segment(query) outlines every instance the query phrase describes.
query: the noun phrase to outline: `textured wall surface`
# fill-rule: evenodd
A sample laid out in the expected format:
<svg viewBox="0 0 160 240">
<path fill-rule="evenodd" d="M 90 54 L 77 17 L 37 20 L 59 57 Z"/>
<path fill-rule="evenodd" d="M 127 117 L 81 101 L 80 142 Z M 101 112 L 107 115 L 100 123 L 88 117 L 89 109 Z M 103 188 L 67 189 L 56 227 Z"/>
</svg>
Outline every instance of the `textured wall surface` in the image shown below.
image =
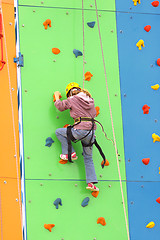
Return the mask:
<svg viewBox="0 0 160 240">
<path fill-rule="evenodd" d="M 72 50 L 76 48 L 83 52 L 83 35 L 82 6 L 80 1 L 44 1 L 44 3 L 37 1 L 19 1 L 19 10 L 20 46 L 21 52 L 24 56 L 24 68 L 21 68 L 24 146 L 26 201 L 27 239 L 49 239 L 53 238 L 74 240 L 84 239 L 84 240 L 96 238 L 101 239 L 105 238 L 127 240 L 127 234 L 120 185 L 115 150 L 111 142 L 106 140 L 99 126 L 96 132 L 97 139 L 105 153 L 110 165 L 102 170 L 101 165 L 101 157 L 94 146 L 93 157 L 99 184 L 100 192 L 98 198 L 93 198 L 90 192 L 86 190 L 85 173 L 81 143 L 73 144 L 79 157 L 77 161 L 73 164 L 68 163 L 64 165 L 59 164 L 59 156 L 61 152 L 61 146 L 55 134 L 56 129 L 73 122 L 69 115 L 69 111 L 60 112 L 56 109 L 52 100 L 53 92 L 59 90 L 62 94 L 62 100 L 65 99 L 65 87 L 69 82 L 76 81 L 83 87 L 83 57 L 76 58 Z M 127 210 L 126 177 L 125 168 L 121 104 L 117 40 L 115 4 L 113 1 L 108 4 L 99 1 L 98 8 L 99 21 L 106 67 L 109 92 L 117 147 L 120 155 L 119 159 L 125 204 Z M 90 91 L 95 101 L 95 105 L 100 107 L 100 113 L 97 118 L 103 125 L 108 137 L 113 139 L 113 135 L 103 63 L 94 1 L 84 3 L 84 25 L 85 63 L 85 72 L 90 71 L 93 75 L 91 82 L 84 82 L 84 87 Z M 57 210 L 53 204 L 54 200 L 59 197 L 62 199 L 62 206 Z M 86 196 L 90 197 L 89 205 L 83 209 L 80 204 Z M 104 217 L 107 223 L 105 227 L 96 224 L 98 217 Z M 54 142 L 50 148 L 45 146 L 46 137 L 53 137 Z M 42 226 L 46 223 L 56 224 L 51 233 Z M 50 19 L 52 27 L 45 30 L 43 24 L 46 19 Z M 59 48 L 61 52 L 58 56 L 51 53 L 54 47 Z M 95 27 L 91 29 L 86 24 L 91 21 L 96 21 Z"/>
</svg>

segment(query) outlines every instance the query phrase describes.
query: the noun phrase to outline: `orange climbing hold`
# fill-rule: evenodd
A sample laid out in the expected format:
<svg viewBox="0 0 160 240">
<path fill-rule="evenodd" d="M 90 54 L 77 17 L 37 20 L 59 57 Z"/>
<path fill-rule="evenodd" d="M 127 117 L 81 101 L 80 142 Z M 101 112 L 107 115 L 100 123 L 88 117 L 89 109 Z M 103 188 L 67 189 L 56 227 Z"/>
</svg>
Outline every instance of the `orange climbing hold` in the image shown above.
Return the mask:
<svg viewBox="0 0 160 240">
<path fill-rule="evenodd" d="M 93 76 L 89 71 L 84 74 L 85 75 L 85 79 L 86 81 L 90 81 L 92 76 Z"/>
<path fill-rule="evenodd" d="M 99 111 L 100 109 L 100 107 L 96 106 L 95 108 L 97 113 L 96 114 L 97 117 L 100 113 Z"/>
<path fill-rule="evenodd" d="M 44 224 L 44 228 L 50 231 L 51 233 L 51 229 L 56 225 L 54 224 Z"/>
<path fill-rule="evenodd" d="M 69 161 L 61 159 L 59 162 L 61 164 L 65 164 Z"/>
<path fill-rule="evenodd" d="M 54 98 L 53 101 L 54 103 L 56 101 L 55 96 L 54 94 L 53 97 Z M 62 98 L 61 94 L 60 97 L 61 98 Z"/>
<path fill-rule="evenodd" d="M 105 166 L 109 166 L 109 162 L 106 158 L 106 161 Z M 102 166 L 104 162 L 104 159 L 101 163 Z"/>
<path fill-rule="evenodd" d="M 159 5 L 159 1 L 153 1 L 152 4 L 153 7 L 158 7 Z"/>
<path fill-rule="evenodd" d="M 142 109 L 144 114 L 148 114 L 149 112 L 150 107 L 146 104 L 142 107 Z"/>
<path fill-rule="evenodd" d="M 160 197 L 155 200 L 160 204 Z"/>
<path fill-rule="evenodd" d="M 94 191 L 91 193 L 93 197 L 97 198 L 97 197 L 99 193 L 99 191 Z"/>
<path fill-rule="evenodd" d="M 66 124 L 62 127 L 64 128 L 67 128 L 70 124 Z"/>
<path fill-rule="evenodd" d="M 146 25 L 144 28 L 145 31 L 148 32 L 151 30 L 151 26 L 150 25 Z"/>
<path fill-rule="evenodd" d="M 158 58 L 157 61 L 157 65 L 160 66 L 160 58 Z"/>
<path fill-rule="evenodd" d="M 48 24 L 50 28 L 51 26 L 51 20 L 49 19 L 47 19 L 43 24 L 46 30 L 48 28 Z"/>
<path fill-rule="evenodd" d="M 150 158 L 144 158 L 143 160 L 142 158 L 142 162 L 146 165 L 148 165 L 150 160 Z"/>
<path fill-rule="evenodd" d="M 57 48 L 52 48 L 52 50 L 53 54 L 57 54 L 56 55 L 60 53 L 60 50 Z"/>
<path fill-rule="evenodd" d="M 99 224 L 99 223 L 104 226 L 106 225 L 106 222 L 104 218 L 103 217 L 99 217 L 97 220 L 97 224 Z"/>
</svg>

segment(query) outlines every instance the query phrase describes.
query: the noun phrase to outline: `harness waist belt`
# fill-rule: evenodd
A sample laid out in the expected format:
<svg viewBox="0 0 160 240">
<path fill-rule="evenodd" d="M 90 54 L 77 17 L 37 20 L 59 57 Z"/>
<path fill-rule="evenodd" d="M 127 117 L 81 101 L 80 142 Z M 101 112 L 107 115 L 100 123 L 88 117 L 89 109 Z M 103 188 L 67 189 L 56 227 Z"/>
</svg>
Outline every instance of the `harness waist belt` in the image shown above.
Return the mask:
<svg viewBox="0 0 160 240">
<path fill-rule="evenodd" d="M 75 119 L 74 118 L 74 123 L 81 122 L 81 121 L 86 122 L 87 121 L 94 122 L 96 120 L 94 118 L 84 117 L 80 117 Z"/>
</svg>

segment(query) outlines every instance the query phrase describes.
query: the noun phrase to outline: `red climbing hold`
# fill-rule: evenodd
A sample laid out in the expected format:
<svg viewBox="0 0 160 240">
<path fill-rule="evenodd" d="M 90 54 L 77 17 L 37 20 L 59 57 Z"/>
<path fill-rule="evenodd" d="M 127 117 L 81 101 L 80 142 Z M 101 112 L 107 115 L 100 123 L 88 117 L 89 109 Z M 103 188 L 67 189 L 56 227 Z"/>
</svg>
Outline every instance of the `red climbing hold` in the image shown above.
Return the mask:
<svg viewBox="0 0 160 240">
<path fill-rule="evenodd" d="M 160 58 L 158 58 L 157 61 L 157 65 L 160 66 Z"/>
<path fill-rule="evenodd" d="M 146 25 L 144 28 L 145 31 L 148 32 L 151 30 L 151 26 L 150 25 Z"/>
<path fill-rule="evenodd" d="M 94 191 L 91 193 L 93 197 L 97 198 L 97 197 L 99 193 L 99 191 Z"/>
<path fill-rule="evenodd" d="M 142 158 L 142 162 L 146 165 L 148 165 L 150 160 L 150 158 L 144 158 L 143 160 Z"/>
<path fill-rule="evenodd" d="M 159 1 L 153 1 L 152 4 L 153 7 L 158 7 L 159 5 Z"/>
<path fill-rule="evenodd" d="M 97 220 L 97 225 L 99 223 L 104 226 L 106 225 L 106 222 L 104 218 L 103 217 L 99 217 Z"/>
<path fill-rule="evenodd" d="M 50 231 L 51 233 L 51 229 L 56 225 L 54 224 L 44 224 L 44 228 Z"/>
<path fill-rule="evenodd" d="M 62 127 L 64 128 L 67 128 L 70 124 L 66 124 Z"/>
<path fill-rule="evenodd" d="M 52 53 L 57 55 L 58 54 L 60 53 L 60 50 L 57 48 L 52 48 Z"/>
<path fill-rule="evenodd" d="M 160 197 L 155 200 L 160 204 Z"/>
<path fill-rule="evenodd" d="M 95 108 L 96 110 L 96 118 L 98 116 L 100 112 L 99 113 L 100 107 L 96 106 Z"/>
<path fill-rule="evenodd" d="M 142 109 L 144 114 L 148 114 L 149 112 L 150 107 L 146 104 L 142 107 Z"/>
<path fill-rule="evenodd" d="M 61 164 L 65 164 L 69 161 L 61 159 L 59 162 Z"/>
<path fill-rule="evenodd" d="M 106 161 L 105 166 L 109 166 L 109 162 L 106 158 Z M 104 162 L 104 159 L 101 163 L 102 166 Z"/>
<path fill-rule="evenodd" d="M 85 79 L 86 81 L 90 81 L 92 76 L 93 76 L 89 71 L 84 74 L 85 75 Z"/>
<path fill-rule="evenodd" d="M 47 19 L 43 24 L 46 30 L 48 28 L 48 24 L 50 28 L 51 26 L 51 20 L 49 19 Z"/>
</svg>

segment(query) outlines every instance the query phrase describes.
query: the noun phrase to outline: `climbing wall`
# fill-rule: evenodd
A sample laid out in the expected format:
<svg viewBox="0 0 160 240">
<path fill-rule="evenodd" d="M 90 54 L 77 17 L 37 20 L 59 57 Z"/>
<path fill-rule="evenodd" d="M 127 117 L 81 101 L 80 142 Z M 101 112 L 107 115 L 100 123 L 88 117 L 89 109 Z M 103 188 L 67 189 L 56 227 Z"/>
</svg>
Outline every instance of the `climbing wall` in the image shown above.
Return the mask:
<svg viewBox="0 0 160 240">
<path fill-rule="evenodd" d="M 160 151 L 158 142 L 153 143 L 152 134 L 160 134 L 159 126 L 160 110 L 158 105 L 160 100 L 159 90 L 155 90 L 150 87 L 160 83 L 159 78 L 160 68 L 157 64 L 157 59 L 160 58 L 160 47 L 159 42 L 160 32 L 159 28 L 160 14 L 160 8 L 152 6 L 151 1 L 142 1 L 142 3 L 136 5 L 131 1 L 122 1 L 116 0 L 117 15 L 117 24 L 118 44 L 119 56 L 120 76 L 123 118 L 124 142 L 126 168 L 128 200 L 129 221 L 130 233 L 131 239 L 136 240 L 144 239 L 149 240 L 151 239 L 158 240 L 160 232 L 160 223 L 159 218 L 160 208 L 159 203 L 155 200 L 160 197 L 160 190 L 159 157 Z M 136 45 L 140 40 L 144 40 L 144 47 L 140 50 Z M 144 114 L 142 109 L 144 105 L 150 106 L 149 113 Z M 154 228 L 150 229 L 145 227 L 151 222 L 155 222 Z M 150 160 L 148 165 L 145 165 L 142 160 L 148 157 Z M 144 29 L 148 25 L 152 26 L 149 32 Z"/>
<path fill-rule="evenodd" d="M 24 66 L 21 70 L 23 122 L 24 150 L 25 181 L 26 199 L 26 209 L 27 239 L 64 239 L 75 240 L 102 239 L 106 238 L 111 239 L 127 240 L 127 229 L 128 219 L 125 164 L 122 116 L 121 109 L 121 99 L 118 56 L 115 3 L 114 1 L 104 2 L 99 0 L 97 6 L 99 23 L 103 47 L 104 59 L 106 65 L 107 79 L 113 120 L 111 119 L 103 61 L 98 28 L 95 4 L 94 0 L 84 2 L 84 37 L 85 53 L 83 49 L 82 1 L 55 1 L 47 0 L 43 2 L 37 0 L 27 1 L 20 0 L 18 8 L 19 13 L 20 49 L 24 57 Z M 74 144 L 78 157 L 77 161 L 72 164 L 68 163 L 63 165 L 59 163 L 59 156 L 61 152 L 61 146 L 55 134 L 56 129 L 73 123 L 69 115 L 69 111 L 59 112 L 55 107 L 53 101 L 53 93 L 58 89 L 62 95 L 62 100 L 65 99 L 65 87 L 69 82 L 76 81 L 83 87 L 83 56 L 74 57 L 73 48 L 84 52 L 85 72 L 90 71 L 93 75 L 90 81 L 85 81 L 84 87 L 90 91 L 95 100 L 95 105 L 100 107 L 100 113 L 97 118 L 102 124 L 109 138 L 113 139 L 113 123 L 116 142 L 120 159 L 116 158 L 115 148 L 109 140 L 108 142 L 99 127 L 96 132 L 97 139 L 105 153 L 110 165 L 102 169 L 100 156 L 97 149 L 93 149 L 93 157 L 100 190 L 98 197 L 94 198 L 86 188 L 85 173 L 81 143 Z M 56 209 L 53 203 L 57 198 L 61 198 L 63 205 Z M 44 224 L 56 224 L 51 233 L 44 228 Z M 89 205 L 83 208 L 81 203 L 86 196 L 90 198 Z M 54 142 L 51 147 L 45 146 L 47 137 L 53 138 Z M 99 217 L 104 217 L 106 222 L 105 226 L 96 223 Z M 47 19 L 51 19 L 51 27 L 45 29 L 43 23 Z M 94 28 L 90 28 L 86 22 L 96 21 Z M 57 56 L 52 52 L 52 48 L 58 48 L 60 52 Z M 120 177 L 122 181 L 122 190 L 120 185 Z M 120 168 L 120 176 L 118 172 L 118 164 Z M 122 197 L 122 191 L 124 196 L 124 203 Z"/>
</svg>

